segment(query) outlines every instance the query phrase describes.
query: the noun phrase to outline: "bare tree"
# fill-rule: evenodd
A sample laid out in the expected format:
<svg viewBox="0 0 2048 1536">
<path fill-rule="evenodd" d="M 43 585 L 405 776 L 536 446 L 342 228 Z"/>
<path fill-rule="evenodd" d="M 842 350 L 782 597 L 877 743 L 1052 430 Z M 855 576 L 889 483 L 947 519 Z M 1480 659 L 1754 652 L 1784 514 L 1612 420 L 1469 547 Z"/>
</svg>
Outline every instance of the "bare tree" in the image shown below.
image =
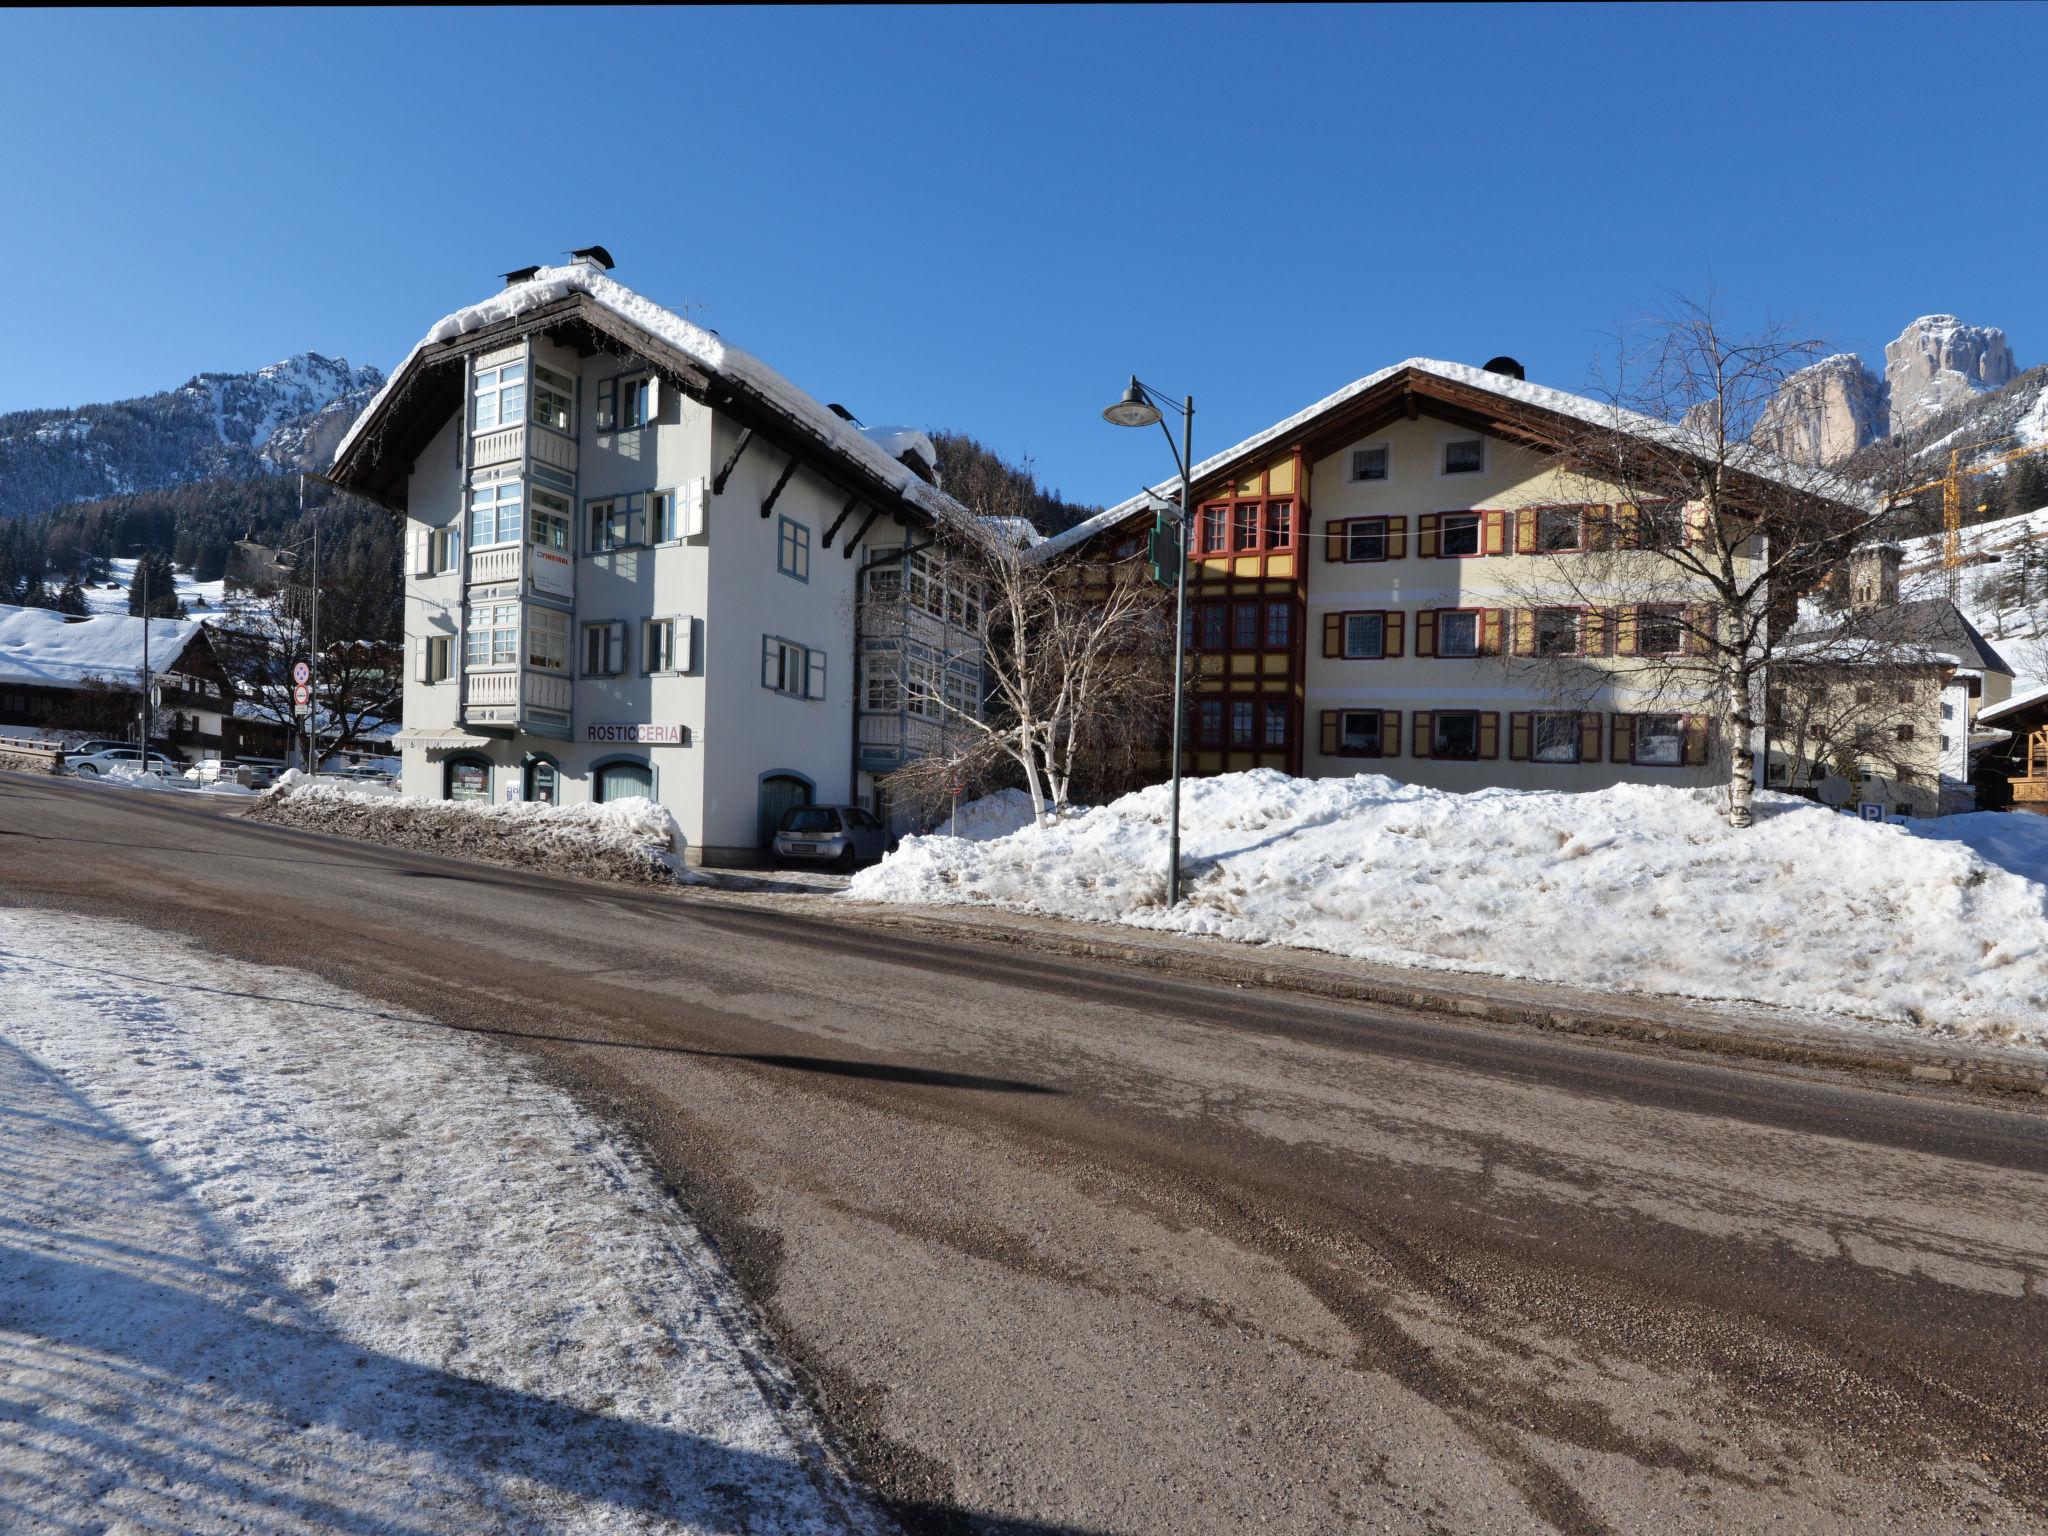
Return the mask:
<svg viewBox="0 0 2048 1536">
<path fill-rule="evenodd" d="M 952 726 L 953 745 L 891 774 L 891 793 L 931 808 L 942 802 L 956 782 L 981 789 L 1012 773 L 1021 778 L 1041 823 L 1069 803 L 1078 775 L 1107 776 L 1115 767 L 1159 748 L 1163 713 L 1170 704 L 1170 610 L 1164 593 L 1150 581 L 1142 561 L 1098 562 L 1047 561 L 1036 556 L 1018 486 L 1030 480 L 989 470 L 946 488 L 968 511 L 942 522 L 905 577 L 913 604 L 934 602 L 933 586 L 943 590 L 955 643 L 945 651 L 903 661 L 899 684 L 915 709 Z M 964 693 L 956 680 L 975 667 L 982 689 Z"/>
<path fill-rule="evenodd" d="M 235 688 L 239 704 L 252 716 L 290 729 L 294 724 L 293 663 L 308 656 L 309 636 L 305 590 L 294 585 L 267 597 L 243 597 L 213 626 L 216 651 Z M 379 640 L 345 640 L 323 645 L 318 668 L 320 731 L 325 740 L 346 740 L 394 718 L 402 706 L 403 654 L 399 645 Z"/>
<path fill-rule="evenodd" d="M 1840 627 L 1825 642 L 1798 630 L 1798 603 L 1857 545 L 1886 535 L 1897 513 L 1881 493 L 1842 481 L 1818 463 L 1789 460 L 1759 447 L 1802 384 L 1792 377 L 1822 349 L 1777 327 L 1748 336 L 1733 334 L 1711 304 L 1681 299 L 1618 348 L 1612 378 L 1597 392 L 1602 408 L 1565 428 L 1557 448 L 1566 480 L 1581 482 L 1572 507 L 1521 511 L 1516 549 L 1542 557 L 1509 651 L 1544 665 L 1558 695 L 1589 699 L 1620 687 L 1649 710 L 1695 714 L 1714 723 L 1728 748 L 1727 817 L 1736 828 L 1753 822 L 1754 747 L 1765 675 L 1779 659 L 1794 658 L 1807 667 L 1877 665 L 1903 637 L 1875 622 Z"/>
</svg>

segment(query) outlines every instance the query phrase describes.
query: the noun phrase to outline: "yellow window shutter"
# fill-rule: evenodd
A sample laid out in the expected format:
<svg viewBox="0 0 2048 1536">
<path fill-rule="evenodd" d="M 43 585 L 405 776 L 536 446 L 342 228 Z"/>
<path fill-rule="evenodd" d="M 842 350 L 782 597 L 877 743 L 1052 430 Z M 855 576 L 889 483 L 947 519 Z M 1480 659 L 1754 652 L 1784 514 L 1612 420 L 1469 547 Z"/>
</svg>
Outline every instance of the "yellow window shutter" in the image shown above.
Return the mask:
<svg viewBox="0 0 2048 1536">
<path fill-rule="evenodd" d="M 1516 524 L 1515 549 L 1518 554 L 1526 555 L 1537 553 L 1536 538 L 1538 519 L 1535 509 L 1523 508 L 1517 513 Z"/>
<path fill-rule="evenodd" d="M 1686 611 L 1686 651 L 1697 656 L 1709 653 L 1714 630 L 1714 611 L 1710 606 L 1696 605 Z"/>
<path fill-rule="evenodd" d="M 1388 657 L 1398 657 L 1403 655 L 1404 625 L 1404 614 L 1399 611 L 1389 611 L 1384 614 L 1383 625 L 1383 656 Z"/>
<path fill-rule="evenodd" d="M 1401 755 L 1401 711 L 1382 711 L 1382 756 L 1395 757 Z"/>
<path fill-rule="evenodd" d="M 1598 762 L 1601 757 L 1602 735 L 1602 716 L 1596 712 L 1585 712 L 1580 715 L 1579 761 L 1584 762 Z"/>
<path fill-rule="evenodd" d="M 1617 763 L 1628 763 L 1632 761 L 1633 751 L 1634 719 L 1632 715 L 1617 713 L 1611 716 L 1612 723 L 1610 759 Z"/>
<path fill-rule="evenodd" d="M 1637 608 L 1632 604 L 1618 609 L 1615 639 L 1615 653 L 1624 656 L 1634 656 L 1637 652 Z"/>
<path fill-rule="evenodd" d="M 1436 610 L 1424 609 L 1415 614 L 1415 654 L 1419 657 L 1433 657 L 1436 653 Z"/>
<path fill-rule="evenodd" d="M 1613 508 L 1613 546 L 1619 549 L 1633 549 L 1640 546 L 1640 524 L 1638 507 L 1634 504 L 1624 503 Z"/>
<path fill-rule="evenodd" d="M 1535 624 L 1534 609 L 1518 609 L 1513 611 L 1513 654 L 1517 656 L 1533 656 L 1535 652 L 1534 636 Z"/>
<path fill-rule="evenodd" d="M 1496 656 L 1501 654 L 1503 609 L 1486 609 L 1481 611 L 1479 651 L 1481 655 Z"/>
<path fill-rule="evenodd" d="M 1498 510 L 1490 510 L 1482 513 L 1483 553 L 1489 556 L 1497 556 L 1506 552 L 1506 513 Z"/>
<path fill-rule="evenodd" d="M 1530 756 L 1531 715 L 1526 712 L 1511 712 L 1509 716 L 1509 758 L 1513 761 L 1528 761 Z"/>
<path fill-rule="evenodd" d="M 1484 759 L 1497 759 L 1499 755 L 1499 713 L 1490 711 L 1480 713 L 1478 719 L 1478 744 L 1477 757 Z"/>
<path fill-rule="evenodd" d="M 1706 506 L 1694 504 L 1686 506 L 1684 514 L 1684 535 L 1687 546 L 1703 546 L 1709 543 L 1711 535 L 1710 511 Z"/>
<path fill-rule="evenodd" d="M 1687 716 L 1684 721 L 1683 760 L 1687 766 L 1702 766 L 1708 761 L 1709 718 L 1704 716 Z"/>
<path fill-rule="evenodd" d="M 1601 656 L 1607 654 L 1611 631 L 1607 610 L 1597 607 L 1583 609 L 1580 620 L 1580 651 L 1587 656 Z"/>
<path fill-rule="evenodd" d="M 1427 759 L 1431 757 L 1431 714 L 1427 711 L 1415 711 L 1413 714 L 1412 755 L 1419 759 Z"/>
<path fill-rule="evenodd" d="M 1605 504 L 1587 504 L 1581 509 L 1583 542 L 1583 547 L 1590 551 L 1601 551 L 1609 549 L 1613 546 L 1612 508 Z"/>
<path fill-rule="evenodd" d="M 1343 614 L 1334 612 L 1325 615 L 1323 622 L 1323 642 L 1322 655 L 1327 658 L 1342 656 L 1342 632 Z"/>
<path fill-rule="evenodd" d="M 1439 514 L 1421 514 L 1418 518 L 1418 557 L 1427 559 L 1439 557 Z"/>
<path fill-rule="evenodd" d="M 1326 526 L 1324 541 L 1324 556 L 1326 563 L 1342 563 L 1346 556 L 1346 523 L 1342 520 L 1334 520 Z"/>
<path fill-rule="evenodd" d="M 1321 753 L 1327 756 L 1334 756 L 1338 754 L 1340 719 L 1338 711 L 1326 710 L 1320 713 Z"/>
<path fill-rule="evenodd" d="M 1391 517 L 1386 520 L 1386 555 L 1388 560 L 1405 559 L 1407 539 L 1407 516 Z"/>
</svg>

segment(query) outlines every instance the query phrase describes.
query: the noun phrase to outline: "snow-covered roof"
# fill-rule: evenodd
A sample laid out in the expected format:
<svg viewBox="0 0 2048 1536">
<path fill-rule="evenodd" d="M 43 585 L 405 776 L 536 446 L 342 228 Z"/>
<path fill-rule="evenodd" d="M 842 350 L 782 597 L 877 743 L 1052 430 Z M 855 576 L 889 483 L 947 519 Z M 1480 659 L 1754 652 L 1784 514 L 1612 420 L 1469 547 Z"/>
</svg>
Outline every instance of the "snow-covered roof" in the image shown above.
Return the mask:
<svg viewBox="0 0 2048 1536">
<path fill-rule="evenodd" d="M 2005 717 L 2048 702 L 2048 684 L 2019 692 L 1999 704 L 1981 709 L 1976 719 L 1981 723 Z"/>
<path fill-rule="evenodd" d="M 122 615 L 98 615 L 75 620 L 53 610 L 0 605 L 0 681 L 38 686 L 73 687 L 94 676 L 117 682 L 132 682 L 143 665 L 144 619 Z M 203 625 L 197 620 L 155 619 L 147 621 L 151 664 L 154 670 L 171 669 Z"/>
<path fill-rule="evenodd" d="M 723 341 L 721 337 L 626 287 L 590 264 L 543 267 L 527 280 L 509 285 L 482 302 L 455 311 L 435 323 L 353 423 L 335 450 L 334 461 L 338 465 L 381 410 L 423 350 L 582 294 L 632 326 L 670 346 L 710 374 L 737 385 L 787 414 L 828 446 L 933 515 L 956 516 L 962 509 L 862 431 L 754 356 Z"/>
<path fill-rule="evenodd" d="M 936 476 L 939 464 L 938 452 L 931 437 L 920 429 L 904 426 L 860 427 L 860 433 L 892 459 L 900 461 L 905 452 L 916 452 Z"/>
<path fill-rule="evenodd" d="M 1623 430 L 1683 450 L 1694 441 L 1680 426 L 1610 404 L 1468 365 L 1416 356 L 1364 376 L 1289 417 L 1196 464 L 1191 478 L 1198 482 L 1242 458 L 1289 436 L 1305 425 L 1407 370 L 1486 392 L 1602 428 Z M 1746 473 L 1858 507 L 1868 507 L 1872 500 L 1868 488 L 1800 466 L 1751 445 L 1731 449 L 1730 462 Z M 1044 556 L 1057 555 L 1116 525 L 1150 504 L 1150 497 L 1162 497 L 1179 489 L 1177 477 L 1120 503 L 1051 538 L 1038 548 Z"/>
</svg>

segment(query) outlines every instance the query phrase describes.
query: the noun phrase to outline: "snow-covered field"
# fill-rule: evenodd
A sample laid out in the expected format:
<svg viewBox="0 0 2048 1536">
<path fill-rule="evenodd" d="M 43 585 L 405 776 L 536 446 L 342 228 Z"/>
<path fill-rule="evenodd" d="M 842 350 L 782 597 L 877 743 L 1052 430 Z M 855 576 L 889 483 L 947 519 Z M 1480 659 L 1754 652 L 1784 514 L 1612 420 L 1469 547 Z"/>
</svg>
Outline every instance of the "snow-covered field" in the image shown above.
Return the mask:
<svg viewBox="0 0 2048 1536">
<path fill-rule="evenodd" d="M 87 584 L 86 594 L 89 610 L 95 614 L 110 613 L 124 615 L 129 613 L 129 591 L 135 575 L 136 558 L 126 557 L 110 559 L 111 572 L 107 580 L 117 583 L 117 587 L 109 588 L 104 580 Z M 191 618 L 216 617 L 224 611 L 224 581 L 197 582 L 189 571 L 181 570 L 176 573 L 176 591 Z"/>
<path fill-rule="evenodd" d="M 8 1532 L 595 1532 L 870 1532 L 880 1525 L 821 1445 L 789 1383 L 765 1356 L 716 1258 L 631 1153 L 504 1049 L 283 970 L 225 962 L 131 926 L 0 908 L 0 1510 Z"/>
<path fill-rule="evenodd" d="M 1740 834 L 1724 826 L 1717 792 L 1631 785 L 1577 795 L 1497 789 L 1458 796 L 1377 776 L 1308 781 L 1263 770 L 1188 781 L 1183 812 L 1184 904 L 1163 907 L 1168 791 L 1164 785 L 997 841 L 918 837 L 849 884 L 849 899 L 987 905 L 1333 952 L 1382 963 L 1454 969 L 1624 991 L 1767 1003 L 1900 1029 L 2048 1043 L 2048 819 L 1984 813 L 1902 827 L 1862 822 L 1786 796 L 1759 795 L 1759 824 Z"/>
</svg>

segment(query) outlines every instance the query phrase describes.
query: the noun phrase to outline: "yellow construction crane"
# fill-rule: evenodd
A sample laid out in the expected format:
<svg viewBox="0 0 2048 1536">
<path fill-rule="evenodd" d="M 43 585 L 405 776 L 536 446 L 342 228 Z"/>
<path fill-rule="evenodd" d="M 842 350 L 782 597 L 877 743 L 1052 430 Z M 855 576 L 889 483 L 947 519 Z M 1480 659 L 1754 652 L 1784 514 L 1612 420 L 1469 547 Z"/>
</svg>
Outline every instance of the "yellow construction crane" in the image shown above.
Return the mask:
<svg viewBox="0 0 2048 1536">
<path fill-rule="evenodd" d="M 2048 451 L 2048 443 L 2014 450 L 1974 465 L 1966 471 L 1961 468 L 1961 454 L 2013 439 L 2017 434 L 2009 433 L 1981 441 L 1967 450 L 1951 448 L 1947 472 L 1943 477 L 1898 493 L 1895 502 L 1908 499 L 1939 486 L 1943 497 L 1943 534 L 1942 557 L 1945 594 L 1951 602 L 1960 602 L 1960 574 L 1963 564 L 1961 539 L 1962 521 L 1962 480 L 1986 474 L 1995 467 L 2029 455 Z"/>
</svg>

